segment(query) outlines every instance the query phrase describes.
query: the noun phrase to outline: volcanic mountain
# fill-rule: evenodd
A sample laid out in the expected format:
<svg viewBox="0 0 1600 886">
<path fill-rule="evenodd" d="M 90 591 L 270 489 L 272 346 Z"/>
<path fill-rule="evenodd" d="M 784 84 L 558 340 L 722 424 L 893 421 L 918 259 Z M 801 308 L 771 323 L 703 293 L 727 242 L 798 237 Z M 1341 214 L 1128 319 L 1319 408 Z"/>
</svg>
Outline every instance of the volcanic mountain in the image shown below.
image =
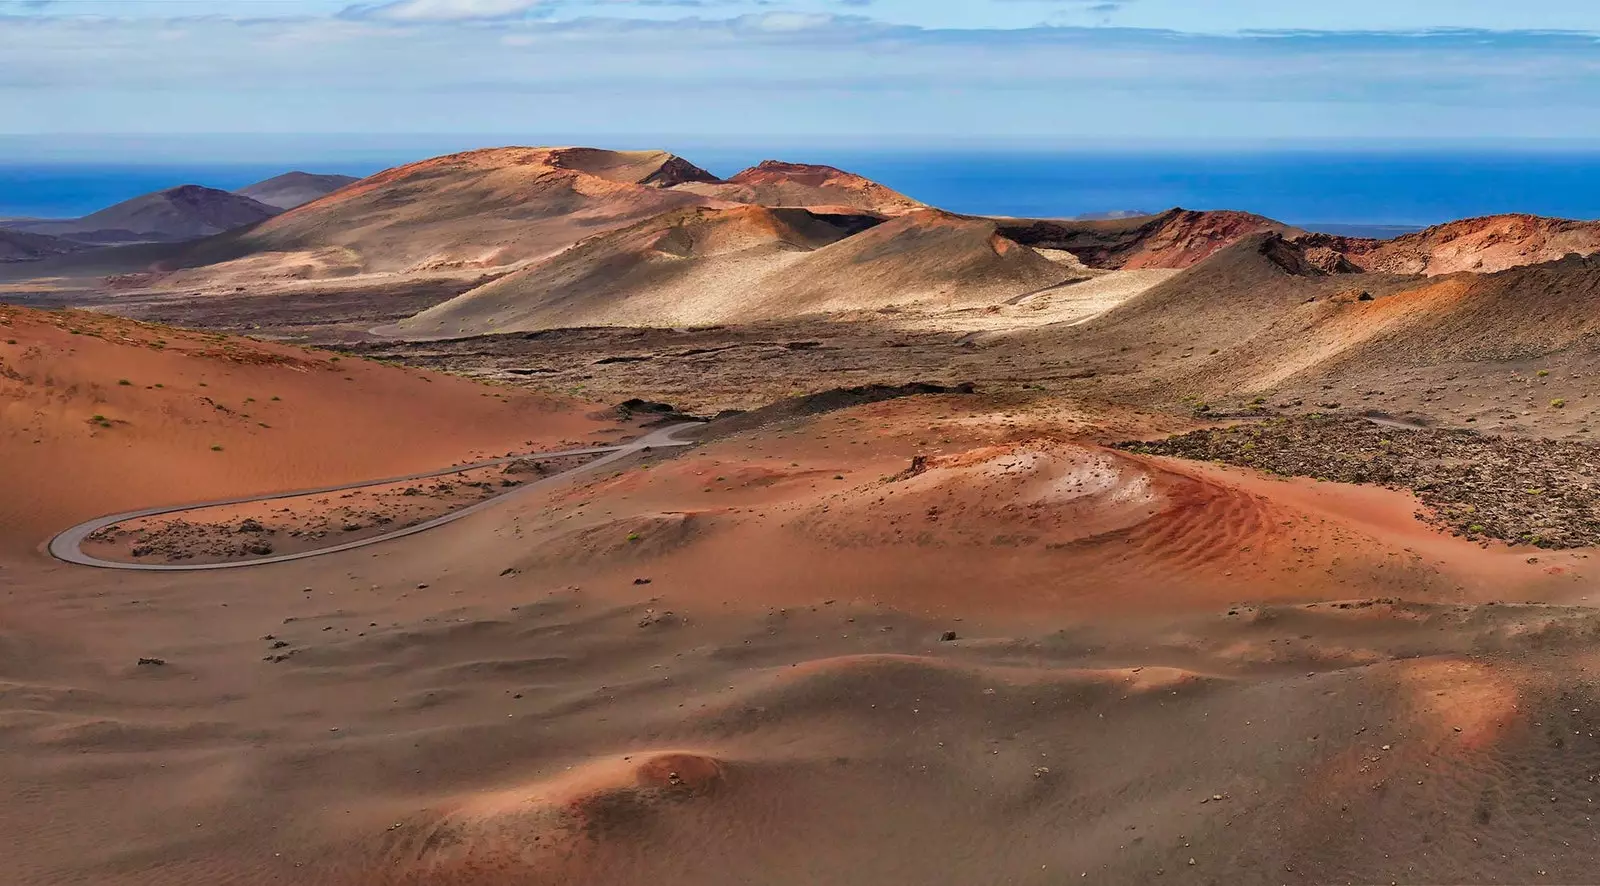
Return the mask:
<svg viewBox="0 0 1600 886">
<path fill-rule="evenodd" d="M 53 236 L 88 244 L 103 245 L 143 242 L 169 242 L 195 239 L 255 224 L 278 214 L 279 209 L 244 196 L 197 185 L 184 185 L 127 200 L 79 219 L 17 222 L 6 226 L 13 230 Z"/>
<path fill-rule="evenodd" d="M 1434 276 L 1459 272 L 1491 273 L 1517 267 L 1555 261 L 1570 254 L 1590 255 L 1600 251 L 1600 223 L 1513 214 L 1461 220 L 1388 240 L 1378 241 L 1313 235 L 1307 239 L 1344 253 L 1351 262 L 1366 270 Z"/>
<path fill-rule="evenodd" d="M 1098 370 L 1093 385 L 1108 397 L 1163 402 L 1233 403 L 1302 401 L 1334 408 L 1356 402 L 1383 412 L 1447 409 L 1487 428 L 1522 421 L 1534 410 L 1556 411 L 1578 428 L 1592 407 L 1571 385 L 1600 372 L 1600 363 L 1587 343 L 1600 333 L 1600 256 L 1577 256 L 1490 273 L 1456 273 L 1429 278 L 1411 274 L 1328 271 L 1324 239 L 1287 240 L 1273 233 L 1249 237 L 1087 322 L 1069 327 L 1047 327 L 1024 336 L 1030 350 L 1065 353 Z"/>
<path fill-rule="evenodd" d="M 352 263 L 363 271 L 395 272 L 497 267 L 547 257 L 595 233 L 623 227 L 670 210 L 707 203 L 706 198 L 669 189 L 684 181 L 716 180 L 709 174 L 670 154 L 658 151 L 614 152 L 583 148 L 536 148 L 508 147 L 453 154 L 387 170 L 345 187 L 323 199 L 299 207 L 249 231 L 203 243 L 173 263 L 190 267 L 251 256 L 278 255 L 285 264 L 330 249 L 345 252 Z"/>
<path fill-rule="evenodd" d="M 864 177 L 829 166 L 767 160 L 722 182 L 693 181 L 679 185 L 677 189 L 731 201 L 776 207 L 843 208 L 893 215 L 924 208 L 924 204 Z"/>
<path fill-rule="evenodd" d="M 880 223 L 877 217 L 746 206 L 729 209 L 699 209 L 673 213 L 584 243 L 552 259 L 494 281 L 383 332 L 407 336 L 441 337 L 574 326 L 627 325 L 685 325 L 743 321 L 932 304 L 942 307 L 990 303 L 1078 279 L 1074 270 L 999 235 L 993 223 L 923 209 Z"/>
<path fill-rule="evenodd" d="M 325 174 L 314 174 L 298 171 L 292 171 L 234 191 L 235 193 L 281 209 L 290 209 L 320 198 L 358 180 L 352 176 Z"/>
<path fill-rule="evenodd" d="M 1307 232 L 1261 216 L 1232 211 L 1198 211 L 1175 209 L 1154 216 L 1093 220 L 1001 220 L 1002 234 L 1026 245 L 1070 251 L 1089 267 L 1125 269 L 1190 267 L 1252 235 L 1273 232 L 1303 246 L 1305 259 L 1326 269 L 1431 276 L 1460 272 L 1488 273 L 1557 260 L 1569 254 L 1589 255 L 1600 251 L 1600 223 L 1522 215 L 1504 215 L 1462 220 L 1385 240 Z"/>
<path fill-rule="evenodd" d="M 1125 269 L 1187 268 L 1247 237 L 1266 232 L 1294 235 L 1302 232 L 1274 220 L 1244 212 L 1173 209 L 1153 216 L 1074 220 L 1001 219 L 1000 233 L 1024 245 L 1068 251 L 1090 268 Z"/>
</svg>

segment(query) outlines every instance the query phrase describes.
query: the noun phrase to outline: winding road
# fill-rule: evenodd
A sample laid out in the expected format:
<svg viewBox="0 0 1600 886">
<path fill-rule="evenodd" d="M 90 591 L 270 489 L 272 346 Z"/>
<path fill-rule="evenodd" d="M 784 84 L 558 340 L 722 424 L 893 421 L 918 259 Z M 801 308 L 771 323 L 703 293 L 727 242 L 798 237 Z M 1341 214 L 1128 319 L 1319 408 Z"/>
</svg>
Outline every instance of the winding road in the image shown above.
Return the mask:
<svg viewBox="0 0 1600 886">
<path fill-rule="evenodd" d="M 660 429 L 626 444 L 508 456 L 429 472 L 371 480 L 335 486 L 249 496 L 200 503 L 151 508 L 103 516 L 77 525 L 54 536 L 47 549 L 52 556 L 67 563 L 100 568 L 139 571 L 197 571 L 251 567 L 311 558 L 368 546 L 420 533 L 458 520 L 504 501 L 510 496 L 601 467 L 648 449 L 693 446 L 696 442 L 678 439 L 684 433 L 703 424 L 683 423 Z M 212 507 L 266 501 L 426 479 L 533 458 L 548 458 L 597 454 L 603 456 L 571 470 L 532 482 L 509 492 L 419 524 L 381 535 L 320 549 L 242 561 L 202 564 L 148 564 L 108 561 L 82 553 L 81 545 L 89 536 L 102 529 L 129 520 Z"/>
</svg>

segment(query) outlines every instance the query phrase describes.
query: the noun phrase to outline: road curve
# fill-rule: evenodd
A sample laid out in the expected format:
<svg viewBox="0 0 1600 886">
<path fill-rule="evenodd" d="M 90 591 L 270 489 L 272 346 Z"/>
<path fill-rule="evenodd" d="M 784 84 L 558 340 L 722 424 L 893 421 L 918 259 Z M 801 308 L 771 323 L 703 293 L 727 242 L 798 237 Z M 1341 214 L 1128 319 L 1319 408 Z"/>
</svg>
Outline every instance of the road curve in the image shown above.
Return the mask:
<svg viewBox="0 0 1600 886">
<path fill-rule="evenodd" d="M 242 497 L 201 503 L 151 508 L 104 516 L 79 524 L 56 535 L 49 543 L 48 550 L 52 556 L 67 563 L 106 569 L 179 572 L 251 567 L 311 558 L 372 545 L 420 533 L 458 520 L 503 501 L 510 496 L 564 478 L 594 470 L 646 449 L 691 446 L 694 442 L 677 439 L 686 430 L 703 426 L 698 423 L 682 423 L 658 430 L 626 444 L 508 456 L 435 471 L 320 488 Z M 419 524 L 381 535 L 320 549 L 242 561 L 204 564 L 142 564 L 103 560 L 83 553 L 80 546 L 92 534 L 111 525 L 134 519 L 218 506 L 266 501 L 426 479 L 531 458 L 548 458 L 598 453 L 602 457 L 571 470 L 527 484 L 503 495 L 497 496 Z"/>
</svg>

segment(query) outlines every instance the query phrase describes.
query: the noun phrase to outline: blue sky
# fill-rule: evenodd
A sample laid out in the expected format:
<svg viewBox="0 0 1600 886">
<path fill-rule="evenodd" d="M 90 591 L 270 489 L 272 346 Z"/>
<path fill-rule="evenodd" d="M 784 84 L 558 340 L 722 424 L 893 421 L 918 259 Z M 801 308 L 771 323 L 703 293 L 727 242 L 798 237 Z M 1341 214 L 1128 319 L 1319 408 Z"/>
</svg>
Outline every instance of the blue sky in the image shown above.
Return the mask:
<svg viewBox="0 0 1600 886">
<path fill-rule="evenodd" d="M 355 134 L 378 140 L 419 133 L 537 141 L 759 143 L 821 142 L 869 145 L 1215 145 L 1352 142 L 1398 145 L 1429 141 L 1600 145 L 1600 4 L 1590 0 L 1351 0 L 1312 4 L 1275 0 L 406 0 L 0 0 L 0 138 L 0 152 L 83 140 L 93 133 L 131 133 L 155 140 L 197 132 L 283 138 L 298 134 Z"/>
</svg>

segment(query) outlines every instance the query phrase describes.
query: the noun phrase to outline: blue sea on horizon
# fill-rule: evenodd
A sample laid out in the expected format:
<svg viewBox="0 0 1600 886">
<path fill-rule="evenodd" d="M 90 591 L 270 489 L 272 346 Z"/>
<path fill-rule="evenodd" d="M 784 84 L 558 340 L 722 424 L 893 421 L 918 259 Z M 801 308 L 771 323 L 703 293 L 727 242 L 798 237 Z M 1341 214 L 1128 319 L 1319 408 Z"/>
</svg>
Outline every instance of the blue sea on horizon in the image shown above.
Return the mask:
<svg viewBox="0 0 1600 886">
<path fill-rule="evenodd" d="M 1511 212 L 1586 219 L 1600 217 L 1600 153 L 1223 153 L 1183 154 L 987 151 L 928 153 L 813 149 L 796 151 L 689 150 L 684 156 L 722 176 L 770 156 L 835 165 L 866 176 L 929 203 L 958 213 L 1058 217 L 1115 211 L 1158 211 L 1172 207 L 1246 210 L 1294 224 L 1430 225 L 1465 217 Z M 362 176 L 416 158 L 397 156 L 358 161 L 287 157 L 274 164 L 176 163 L 168 164 L 0 163 L 0 217 L 77 217 L 143 193 L 188 183 L 233 190 L 291 169 Z"/>
</svg>

